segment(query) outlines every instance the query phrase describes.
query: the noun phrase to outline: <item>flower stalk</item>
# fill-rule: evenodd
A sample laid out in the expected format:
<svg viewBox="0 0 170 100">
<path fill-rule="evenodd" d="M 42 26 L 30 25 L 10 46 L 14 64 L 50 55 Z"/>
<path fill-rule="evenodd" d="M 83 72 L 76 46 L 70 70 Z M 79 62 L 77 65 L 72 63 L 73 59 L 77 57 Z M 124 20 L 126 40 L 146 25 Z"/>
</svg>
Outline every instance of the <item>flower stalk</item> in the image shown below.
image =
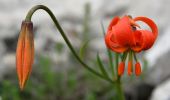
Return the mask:
<svg viewBox="0 0 170 100">
<path fill-rule="evenodd" d="M 121 80 L 120 79 L 116 81 L 116 86 L 115 84 L 116 88 L 117 100 L 125 100 L 125 98 L 122 86 Z"/>
<path fill-rule="evenodd" d="M 69 40 L 61 27 L 56 18 L 49 8 L 43 5 L 37 5 L 33 7 L 32 7 L 27 14 L 26 19 L 25 17 L 25 21 L 31 22 L 31 19 L 34 13 L 35 12 L 40 9 L 41 9 L 47 12 L 53 21 L 56 27 L 59 31 L 61 35 L 65 41 L 70 50 L 75 57 L 83 66 L 84 67 L 89 71 L 101 78 L 111 83 L 112 84 L 113 84 L 116 82 L 111 79 L 106 77 L 102 74 L 96 71 L 91 67 L 84 62 L 82 60 L 75 51 L 75 50 L 72 45 L 70 41 Z M 19 81 L 21 81 L 20 78 L 19 79 Z M 19 73 L 18 76 L 19 77 Z M 23 85 L 22 87 L 24 87 Z"/>
</svg>

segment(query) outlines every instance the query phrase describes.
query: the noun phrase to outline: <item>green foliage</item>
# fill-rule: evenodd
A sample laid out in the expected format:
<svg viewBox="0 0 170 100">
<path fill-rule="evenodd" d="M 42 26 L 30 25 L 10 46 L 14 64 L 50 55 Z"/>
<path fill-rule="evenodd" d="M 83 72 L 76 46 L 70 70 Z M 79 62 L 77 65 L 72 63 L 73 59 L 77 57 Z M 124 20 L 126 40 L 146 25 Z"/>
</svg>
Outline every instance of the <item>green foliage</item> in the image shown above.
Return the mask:
<svg viewBox="0 0 170 100">
<path fill-rule="evenodd" d="M 88 49 L 88 45 L 90 41 L 85 41 L 87 42 L 84 42 L 80 48 L 79 53 L 80 58 L 83 59 L 84 59 L 86 52 L 87 47 Z"/>
<path fill-rule="evenodd" d="M 107 78 L 109 78 L 108 74 L 105 69 L 103 64 L 99 56 L 99 54 L 97 54 L 97 61 L 100 69 L 103 75 Z"/>
<path fill-rule="evenodd" d="M 59 42 L 57 44 L 56 42 L 55 48 L 56 52 L 61 53 L 62 53 L 64 46 L 64 44 Z"/>
<path fill-rule="evenodd" d="M 78 100 L 98 100 L 97 95 L 104 90 L 105 90 L 106 83 L 101 81 L 101 79 L 95 76 L 82 68 L 78 69 L 74 67 L 66 71 L 67 75 L 62 71 L 54 71 L 54 66 L 49 57 L 41 56 L 37 59 L 39 59 L 39 63 L 33 68 L 33 71 L 31 76 L 27 83 L 27 84 L 25 88 L 22 92 L 19 90 L 18 83 L 16 79 L 16 78 L 17 77 L 6 80 L 3 81 L 0 95 L 1 95 L 3 100 L 56 100 L 57 97 L 57 100 L 71 100 L 69 99 Z M 17 76 L 12 74 L 14 74 L 14 73 L 11 74 L 7 76 Z"/>
<path fill-rule="evenodd" d="M 2 89 L 1 87 L 2 91 L 1 89 L 1 95 L 3 100 L 19 100 L 19 95 L 20 97 L 19 92 L 19 91 L 18 87 L 14 87 L 14 86 L 11 82 L 7 80 L 3 80 L 2 85 Z"/>
</svg>

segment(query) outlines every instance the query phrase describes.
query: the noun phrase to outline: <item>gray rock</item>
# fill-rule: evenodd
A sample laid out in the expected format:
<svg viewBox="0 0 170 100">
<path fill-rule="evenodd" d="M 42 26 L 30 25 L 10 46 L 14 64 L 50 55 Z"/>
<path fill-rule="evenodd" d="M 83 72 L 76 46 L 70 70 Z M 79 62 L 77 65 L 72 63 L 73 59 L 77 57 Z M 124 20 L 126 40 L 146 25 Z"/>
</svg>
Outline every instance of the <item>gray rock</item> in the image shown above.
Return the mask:
<svg viewBox="0 0 170 100">
<path fill-rule="evenodd" d="M 150 100 L 170 100 L 170 79 L 168 79 L 168 80 L 157 86 L 152 94 L 152 95 Z"/>
</svg>

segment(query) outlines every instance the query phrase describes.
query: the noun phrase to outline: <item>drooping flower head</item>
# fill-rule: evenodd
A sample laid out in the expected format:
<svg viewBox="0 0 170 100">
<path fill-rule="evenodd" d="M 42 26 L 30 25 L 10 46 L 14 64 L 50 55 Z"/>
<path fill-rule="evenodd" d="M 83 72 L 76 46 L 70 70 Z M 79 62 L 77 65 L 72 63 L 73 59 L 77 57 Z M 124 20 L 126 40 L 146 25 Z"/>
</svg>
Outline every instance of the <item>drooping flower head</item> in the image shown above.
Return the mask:
<svg viewBox="0 0 170 100">
<path fill-rule="evenodd" d="M 20 88 L 21 90 L 23 89 L 28 78 L 30 74 L 32 67 L 34 56 L 34 48 L 33 31 L 33 25 L 31 21 L 23 21 L 21 26 L 21 30 L 19 36 L 17 47 L 16 54 L 16 65 L 17 73 L 19 81 Z"/>
<path fill-rule="evenodd" d="M 108 48 L 115 52 L 120 53 L 129 53 L 129 59 L 128 66 L 127 71 L 128 69 L 128 75 L 131 75 L 132 73 L 133 68 L 132 67 L 133 63 L 133 59 L 132 57 L 133 55 L 136 61 L 135 68 L 135 72 L 137 76 L 140 75 L 141 71 L 140 63 L 138 62 L 135 54 L 136 52 L 138 53 L 144 50 L 147 50 L 151 48 L 155 41 L 157 37 L 158 33 L 158 29 L 155 23 L 150 19 L 146 17 L 137 17 L 133 19 L 129 16 L 125 16 L 121 18 L 117 17 L 113 18 L 108 28 L 105 38 L 105 42 Z M 143 29 L 145 30 L 140 29 L 140 26 L 135 22 L 139 22 L 137 21 L 141 21 L 147 24 L 151 29 L 151 30 L 152 31 Z M 122 75 L 124 71 L 125 61 L 125 58 L 119 65 L 118 70 L 118 74 L 121 75 Z"/>
</svg>

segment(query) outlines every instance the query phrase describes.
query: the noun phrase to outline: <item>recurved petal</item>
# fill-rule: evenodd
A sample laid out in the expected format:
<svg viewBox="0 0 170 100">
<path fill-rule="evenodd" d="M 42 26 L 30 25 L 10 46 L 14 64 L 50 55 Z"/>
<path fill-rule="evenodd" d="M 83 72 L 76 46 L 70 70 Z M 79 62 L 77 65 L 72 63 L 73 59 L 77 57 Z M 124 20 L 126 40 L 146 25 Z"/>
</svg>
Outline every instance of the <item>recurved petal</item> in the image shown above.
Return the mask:
<svg viewBox="0 0 170 100">
<path fill-rule="evenodd" d="M 145 23 L 151 28 L 152 32 L 152 35 L 153 33 L 155 40 L 157 38 L 158 34 L 158 30 L 157 25 L 154 23 L 155 22 L 150 19 L 149 18 L 140 16 L 141 17 L 138 17 L 134 18 L 134 21 L 141 21 Z"/>
<path fill-rule="evenodd" d="M 155 36 L 152 34 L 153 33 L 147 30 L 138 30 L 142 33 L 143 41 L 142 46 L 142 50 L 146 50 L 150 48 L 151 48 L 155 41 Z"/>
<path fill-rule="evenodd" d="M 136 52 L 140 52 L 143 48 L 143 37 L 141 32 L 137 30 L 138 31 L 134 31 L 133 35 L 134 33 L 135 45 L 132 46 L 131 49 Z"/>
<path fill-rule="evenodd" d="M 123 18 L 119 20 L 117 24 L 113 27 L 112 26 L 112 31 L 116 32 L 115 33 L 115 37 L 117 40 L 117 42 L 123 46 L 130 46 L 135 44 L 133 33 L 133 31 L 131 27 L 131 21 L 129 20 L 131 20 L 128 16 L 124 16 Z"/>
<path fill-rule="evenodd" d="M 110 44 L 112 33 L 111 31 L 108 31 L 105 36 L 105 43 L 108 48 L 111 49 L 111 44 Z"/>
<path fill-rule="evenodd" d="M 118 43 L 116 39 L 113 31 L 108 31 L 108 32 L 105 37 L 105 42 L 107 47 L 113 51 L 120 53 L 125 51 L 129 48 L 123 46 Z"/>
<path fill-rule="evenodd" d="M 108 30 L 108 31 L 112 30 L 112 27 L 117 24 L 117 22 L 121 19 L 117 16 L 115 17 L 114 17 L 109 25 Z"/>
<path fill-rule="evenodd" d="M 113 47 L 112 45 L 111 50 L 115 52 L 120 53 L 127 51 L 128 48 L 126 47 L 121 46 Z"/>
<path fill-rule="evenodd" d="M 147 49 L 151 48 L 155 41 L 157 37 L 158 33 L 158 29 L 155 23 L 150 19 L 146 17 L 137 17 L 133 19 L 135 20 L 133 21 L 141 21 L 145 23 L 151 28 L 152 32 L 148 30 L 139 30 L 140 33 L 142 33 L 143 42 L 141 47 L 143 51 L 144 50 L 148 50 Z"/>
</svg>

